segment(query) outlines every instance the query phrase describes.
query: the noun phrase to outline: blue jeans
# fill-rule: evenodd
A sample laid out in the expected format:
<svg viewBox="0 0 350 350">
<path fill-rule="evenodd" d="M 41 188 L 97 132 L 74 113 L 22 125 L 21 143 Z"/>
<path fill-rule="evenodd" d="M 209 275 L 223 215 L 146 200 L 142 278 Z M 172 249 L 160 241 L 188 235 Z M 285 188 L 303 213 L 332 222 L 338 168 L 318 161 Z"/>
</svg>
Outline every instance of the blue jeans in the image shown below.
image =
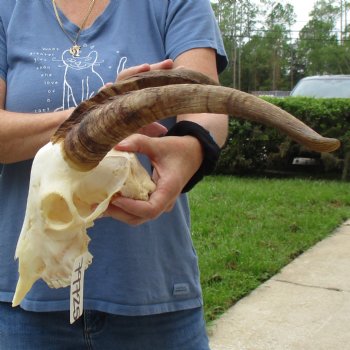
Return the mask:
<svg viewBox="0 0 350 350">
<path fill-rule="evenodd" d="M 163 314 L 147 316 L 119 316 L 96 311 L 86 310 L 81 318 L 72 325 L 69 324 L 69 312 L 61 312 L 39 313 L 25 311 L 18 307 L 13 309 L 10 304 L 0 302 L 0 350 L 106 350 L 110 349 L 119 350 L 209 350 L 208 339 L 206 333 L 202 309 L 200 308 Z"/>
</svg>

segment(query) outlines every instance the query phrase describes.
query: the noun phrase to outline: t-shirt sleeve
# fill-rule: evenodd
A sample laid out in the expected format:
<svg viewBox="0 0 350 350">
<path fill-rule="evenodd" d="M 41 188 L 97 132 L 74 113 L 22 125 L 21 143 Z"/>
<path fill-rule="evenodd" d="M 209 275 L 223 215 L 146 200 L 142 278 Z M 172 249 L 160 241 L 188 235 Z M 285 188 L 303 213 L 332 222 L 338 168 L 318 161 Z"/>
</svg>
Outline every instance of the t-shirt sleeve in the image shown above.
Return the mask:
<svg viewBox="0 0 350 350">
<path fill-rule="evenodd" d="M 6 81 L 7 71 L 7 54 L 6 41 L 6 37 L 4 28 L 3 23 L 1 17 L 0 18 L 0 78 Z"/>
<path fill-rule="evenodd" d="M 166 25 L 165 49 L 168 57 L 174 59 L 182 53 L 194 48 L 212 48 L 216 50 L 217 58 L 217 69 L 219 73 L 225 69 L 227 64 L 227 58 L 219 28 L 216 20 L 209 0 L 169 0 L 169 4 Z"/>
</svg>

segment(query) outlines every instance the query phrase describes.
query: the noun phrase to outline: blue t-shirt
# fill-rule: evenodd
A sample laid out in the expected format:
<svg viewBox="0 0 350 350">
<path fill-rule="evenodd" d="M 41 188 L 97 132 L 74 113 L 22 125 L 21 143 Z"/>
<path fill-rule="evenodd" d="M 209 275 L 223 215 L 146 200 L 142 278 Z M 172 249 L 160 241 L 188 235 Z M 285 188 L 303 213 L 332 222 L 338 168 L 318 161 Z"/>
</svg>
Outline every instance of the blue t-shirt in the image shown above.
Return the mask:
<svg viewBox="0 0 350 350">
<path fill-rule="evenodd" d="M 158 62 L 166 58 L 174 59 L 183 52 L 193 48 L 207 47 L 216 49 L 218 72 L 222 71 L 227 63 L 223 46 L 209 0 L 111 0 L 107 8 L 91 27 L 82 31 L 78 44 L 82 46 L 80 57 L 73 57 L 68 51 L 72 44 L 60 27 L 55 16 L 51 0 L 0 0 L 0 77 L 7 83 L 6 109 L 10 111 L 35 113 L 50 112 L 73 107 L 95 94 L 104 83 L 113 81 L 122 69 L 144 63 Z M 144 315 L 178 310 L 200 306 L 202 302 L 197 257 L 192 245 L 190 229 L 190 216 L 186 195 L 181 195 L 171 213 L 165 213 L 157 219 L 137 227 L 132 227 L 112 219 L 105 218 L 97 220 L 94 227 L 88 230 L 91 241 L 88 247 L 94 258 L 85 275 L 84 308 L 125 315 Z M 0 301 L 11 302 L 17 281 L 17 264 L 14 260 L 15 248 L 24 217 L 31 166 L 31 160 L 3 166 L 0 180 Z M 35 284 L 21 304 L 23 308 L 33 311 L 69 310 L 69 288 L 51 289 L 40 279 Z M 60 12 L 64 28 L 73 39 L 79 29 Z M 176 121 L 172 118 L 166 121 L 168 127 Z"/>
</svg>

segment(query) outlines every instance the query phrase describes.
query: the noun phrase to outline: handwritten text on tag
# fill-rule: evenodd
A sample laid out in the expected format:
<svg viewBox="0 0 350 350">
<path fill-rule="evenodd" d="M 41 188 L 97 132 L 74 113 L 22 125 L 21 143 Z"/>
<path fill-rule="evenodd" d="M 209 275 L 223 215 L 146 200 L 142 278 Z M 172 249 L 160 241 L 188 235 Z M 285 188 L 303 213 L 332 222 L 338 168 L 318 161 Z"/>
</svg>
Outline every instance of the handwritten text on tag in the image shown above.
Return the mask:
<svg viewBox="0 0 350 350">
<path fill-rule="evenodd" d="M 70 290 L 70 322 L 71 324 L 75 322 L 82 315 L 83 311 L 83 302 L 84 280 L 84 275 L 86 267 L 88 263 L 87 259 L 89 258 L 87 254 L 83 254 L 76 259 L 73 268 Z"/>
</svg>

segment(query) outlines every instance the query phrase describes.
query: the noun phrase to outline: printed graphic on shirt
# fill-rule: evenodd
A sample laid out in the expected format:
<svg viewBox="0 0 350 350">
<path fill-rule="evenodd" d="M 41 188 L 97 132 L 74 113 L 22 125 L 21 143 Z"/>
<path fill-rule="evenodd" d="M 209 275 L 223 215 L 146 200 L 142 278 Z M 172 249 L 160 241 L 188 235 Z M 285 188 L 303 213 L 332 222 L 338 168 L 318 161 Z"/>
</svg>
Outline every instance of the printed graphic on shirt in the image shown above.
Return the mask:
<svg viewBox="0 0 350 350">
<path fill-rule="evenodd" d="M 101 68 L 101 66 L 106 64 L 105 60 L 99 58 L 99 54 L 93 45 L 89 47 L 85 44 L 82 52 L 79 57 L 72 56 L 68 49 L 62 52 L 57 48 L 42 48 L 42 52 L 38 51 L 29 53 L 33 58 L 36 68 L 40 75 L 47 90 L 46 106 L 38 106 L 33 112 L 38 113 L 63 110 L 76 107 L 83 101 L 95 95 L 98 91 L 106 82 L 102 76 L 101 71 L 106 72 L 107 69 L 116 72 L 112 75 L 116 77 L 125 67 L 128 59 L 120 54 L 119 50 L 115 52 L 116 57 L 113 65 L 109 65 Z M 53 100 L 57 107 L 57 99 L 60 94 L 61 103 L 59 107 L 53 108 Z"/>
<path fill-rule="evenodd" d="M 75 107 L 84 100 L 90 98 L 98 92 L 93 87 L 100 87 L 104 85 L 104 82 L 100 74 L 95 70 L 95 66 L 98 61 L 98 54 L 96 51 L 92 51 L 86 56 L 80 56 L 78 57 L 72 56 L 68 49 L 62 53 L 62 62 L 64 63 L 65 67 L 63 86 L 63 100 L 61 109 L 67 109 L 73 107 Z"/>
<path fill-rule="evenodd" d="M 57 89 L 59 83 L 55 76 L 52 65 L 51 64 L 52 62 L 58 54 L 59 48 L 53 47 L 44 47 L 40 49 L 42 50 L 32 51 L 28 54 L 32 57 L 34 64 L 36 70 L 39 75 L 40 79 L 47 90 L 47 94 L 44 98 L 43 104 L 37 106 L 33 110 L 34 113 L 43 113 L 52 111 L 52 108 L 50 108 L 55 98 L 55 95 L 59 89 Z"/>
</svg>

